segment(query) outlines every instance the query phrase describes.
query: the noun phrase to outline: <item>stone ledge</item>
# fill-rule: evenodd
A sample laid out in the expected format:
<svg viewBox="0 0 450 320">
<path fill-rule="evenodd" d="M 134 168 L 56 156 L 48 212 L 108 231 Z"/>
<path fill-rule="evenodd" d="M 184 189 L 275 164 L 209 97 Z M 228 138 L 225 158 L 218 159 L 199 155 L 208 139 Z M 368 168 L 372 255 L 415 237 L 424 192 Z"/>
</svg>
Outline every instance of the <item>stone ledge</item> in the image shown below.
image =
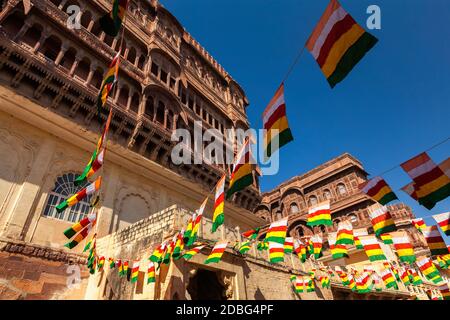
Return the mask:
<svg viewBox="0 0 450 320">
<path fill-rule="evenodd" d="M 15 254 L 20 254 L 24 255 L 28 257 L 34 257 L 54 261 L 59 261 L 64 262 L 70 264 L 86 264 L 86 257 L 79 254 L 69 253 L 62 250 L 57 249 L 24 242 L 22 241 L 0 238 L 0 252 L 5 252 Z"/>
</svg>

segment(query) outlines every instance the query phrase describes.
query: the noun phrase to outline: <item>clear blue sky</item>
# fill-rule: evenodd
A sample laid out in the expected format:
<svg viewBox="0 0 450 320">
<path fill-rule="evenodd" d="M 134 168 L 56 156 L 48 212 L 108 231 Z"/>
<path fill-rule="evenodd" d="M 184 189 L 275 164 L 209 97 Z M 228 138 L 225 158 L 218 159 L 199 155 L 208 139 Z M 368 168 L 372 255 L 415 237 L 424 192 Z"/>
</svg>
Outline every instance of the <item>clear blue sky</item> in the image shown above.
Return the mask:
<svg viewBox="0 0 450 320">
<path fill-rule="evenodd" d="M 339 0 L 343 7 L 366 29 L 367 7 L 373 4 L 380 6 L 382 15 L 382 30 L 369 30 L 380 41 L 342 83 L 331 89 L 309 52 L 305 52 L 285 85 L 288 117 L 295 141 L 282 148 L 279 175 L 261 178 L 261 191 L 268 191 L 290 177 L 303 173 L 345 152 L 349 152 L 360 160 L 370 174 L 377 174 L 405 161 L 438 142 L 450 136 L 450 27 L 450 0 L 369 0 Z M 222 1 L 200 0 L 161 0 L 162 4 L 174 14 L 185 27 L 243 87 L 251 103 L 247 111 L 252 128 L 261 128 L 261 113 L 276 90 L 298 51 L 303 45 L 328 4 L 328 0 L 232 0 Z M 450 199 L 446 199 L 430 211 L 420 206 L 401 191 L 397 191 L 400 200 L 411 206 L 418 217 L 450 210 Z M 396 191 L 410 181 L 409 177 L 399 168 L 383 177 Z M 450 156 L 450 141 L 429 153 L 437 163 Z M 429 224 L 434 223 L 433 218 L 425 220 Z"/>
</svg>

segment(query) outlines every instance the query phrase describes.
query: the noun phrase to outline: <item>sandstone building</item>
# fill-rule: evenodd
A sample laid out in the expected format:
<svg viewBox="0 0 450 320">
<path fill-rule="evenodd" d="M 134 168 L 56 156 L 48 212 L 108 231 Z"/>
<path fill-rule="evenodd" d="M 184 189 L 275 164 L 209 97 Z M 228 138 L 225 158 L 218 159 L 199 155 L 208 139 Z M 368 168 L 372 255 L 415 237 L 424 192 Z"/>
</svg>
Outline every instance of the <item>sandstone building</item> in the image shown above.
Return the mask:
<svg viewBox="0 0 450 320">
<path fill-rule="evenodd" d="M 85 166 L 97 141 L 100 126 L 96 120 L 96 99 L 106 67 L 120 48 L 120 38 L 111 38 L 101 31 L 97 19 L 110 9 L 111 0 L 30 0 L 31 8 L 25 8 L 21 0 L 4 1 L 0 13 L 0 195 L 0 297 L 6 299 L 203 299 L 329 299 L 353 296 L 334 280 L 332 288 L 298 296 L 293 293 L 288 279 L 291 274 L 305 275 L 313 265 L 310 261 L 304 264 L 290 258 L 278 266 L 267 264 L 267 252 L 260 252 L 253 248 L 246 259 L 228 249 L 222 263 L 207 267 L 203 263 L 207 250 L 191 261 L 178 260 L 158 270 L 156 284 L 147 285 L 145 281 L 145 263 L 154 246 L 179 231 L 222 175 L 229 170 L 229 165 L 215 165 L 207 156 L 201 165 L 174 165 L 171 159 L 171 134 L 175 128 L 184 128 L 192 132 L 195 121 L 201 121 L 204 129 L 215 128 L 223 135 L 227 149 L 237 152 L 237 143 L 224 135 L 226 129 L 247 129 L 249 125 L 246 114 L 249 102 L 242 88 L 224 69 L 181 25 L 175 17 L 156 1 L 131 0 L 124 29 L 118 87 L 108 101 L 102 117 L 112 108 L 113 116 L 103 174 L 102 200 L 98 220 L 98 250 L 102 255 L 126 259 L 141 259 L 142 268 L 137 284 L 133 285 L 107 268 L 90 278 L 84 265 L 86 256 L 81 254 L 82 244 L 71 251 L 63 247 L 66 240 L 62 231 L 89 212 L 89 199 L 58 215 L 54 206 L 75 192 L 73 181 Z M 361 163 L 350 155 L 345 154 L 299 177 L 295 177 L 271 192 L 261 195 L 256 175 L 254 185 L 239 193 L 226 206 L 226 225 L 214 234 L 210 234 L 212 201 L 208 205 L 200 232 L 201 239 L 209 243 L 221 239 L 239 242 L 241 232 L 250 228 L 265 225 L 283 216 L 289 216 L 289 234 L 299 237 L 324 230 L 311 230 L 304 225 L 307 206 L 326 198 L 332 199 L 333 216 L 337 225 L 339 219 L 348 218 L 358 226 L 371 226 L 366 212 L 372 201 L 358 192 L 356 186 L 368 176 Z M 402 204 L 394 208 L 396 222 L 409 231 L 418 249 L 423 248 L 423 240 L 410 229 L 411 210 Z M 413 294 L 408 287 L 395 291 L 387 290 L 360 298 L 410 299 Z M 80 6 L 80 28 L 68 28 L 70 6 Z M 70 265 L 81 265 L 81 285 L 69 287 Z M 423 290 L 414 294 L 427 298 Z M 327 264 L 326 258 L 318 264 Z"/>
</svg>

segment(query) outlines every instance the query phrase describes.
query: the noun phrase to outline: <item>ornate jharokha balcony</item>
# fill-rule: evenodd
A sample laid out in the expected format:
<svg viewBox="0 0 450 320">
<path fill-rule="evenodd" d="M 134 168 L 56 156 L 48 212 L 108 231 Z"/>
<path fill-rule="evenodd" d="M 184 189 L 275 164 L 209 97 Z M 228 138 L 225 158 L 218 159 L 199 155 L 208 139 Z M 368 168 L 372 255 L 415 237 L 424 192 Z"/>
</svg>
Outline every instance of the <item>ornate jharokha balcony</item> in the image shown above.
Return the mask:
<svg viewBox="0 0 450 320">
<path fill-rule="evenodd" d="M 224 133 L 225 128 L 238 127 L 245 129 L 248 125 L 243 107 L 248 103 L 241 89 L 219 64 L 186 32 L 178 27 L 176 20 L 162 7 L 155 8 L 149 3 L 131 1 L 130 13 L 125 25 L 125 33 L 117 90 L 110 96 L 101 116 L 105 121 L 109 109 L 114 110 L 110 136 L 114 142 L 201 184 L 207 189 L 212 189 L 220 177 L 229 170 L 229 165 L 217 165 L 204 162 L 200 165 L 173 165 L 170 155 L 175 142 L 170 141 L 173 129 L 184 128 L 192 131 L 194 122 L 202 121 L 204 129 L 215 128 Z M 30 12 L 24 14 L 22 1 L 7 1 L 0 13 L 0 82 L 6 86 L 60 116 L 67 118 L 90 131 L 99 132 L 99 125 L 96 120 L 96 102 L 103 75 L 121 45 L 117 38 L 110 38 L 101 31 L 96 20 L 110 8 L 110 1 L 82 1 L 81 26 L 78 30 L 67 28 L 68 15 L 66 11 L 69 5 L 79 5 L 75 0 L 31 1 L 32 6 Z M 235 201 L 239 206 L 252 210 L 261 199 L 257 184 L 237 194 Z M 226 141 L 226 148 L 235 148 L 231 141 Z"/>
</svg>

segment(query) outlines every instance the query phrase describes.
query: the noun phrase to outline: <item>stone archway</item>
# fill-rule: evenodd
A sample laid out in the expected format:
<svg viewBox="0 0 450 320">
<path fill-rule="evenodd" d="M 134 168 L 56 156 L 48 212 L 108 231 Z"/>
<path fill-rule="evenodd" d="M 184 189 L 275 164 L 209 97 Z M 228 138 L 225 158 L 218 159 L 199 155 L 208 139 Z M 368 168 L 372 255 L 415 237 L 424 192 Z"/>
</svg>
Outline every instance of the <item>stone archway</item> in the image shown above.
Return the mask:
<svg viewBox="0 0 450 320">
<path fill-rule="evenodd" d="M 227 300 L 227 291 L 226 284 L 222 283 L 219 273 L 212 271 L 204 269 L 198 269 L 191 277 L 189 280 L 189 283 L 186 289 L 188 292 L 192 300 Z"/>
</svg>

